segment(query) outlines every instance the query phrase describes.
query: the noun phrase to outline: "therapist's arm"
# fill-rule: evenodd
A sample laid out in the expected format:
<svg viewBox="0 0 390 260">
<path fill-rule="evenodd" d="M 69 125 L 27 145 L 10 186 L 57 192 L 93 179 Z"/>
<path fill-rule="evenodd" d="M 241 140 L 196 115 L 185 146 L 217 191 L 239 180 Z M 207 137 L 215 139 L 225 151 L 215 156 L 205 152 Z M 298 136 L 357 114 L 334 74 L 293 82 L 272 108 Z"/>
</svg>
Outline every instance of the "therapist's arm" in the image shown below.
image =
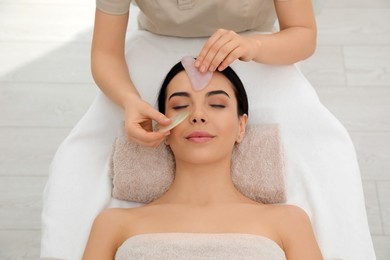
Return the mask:
<svg viewBox="0 0 390 260">
<path fill-rule="evenodd" d="M 126 33 L 129 16 L 129 13 L 122 15 L 113 15 L 107 14 L 97 9 L 95 16 L 95 21 L 92 44 L 91 62 L 93 78 L 101 90 L 114 102 L 124 109 L 125 113 L 125 127 L 129 139 L 148 146 L 156 146 L 162 142 L 165 136 L 158 132 L 151 132 L 151 119 L 155 120 L 159 123 L 165 125 L 171 121 L 166 119 L 164 115 L 160 113 L 147 103 L 141 98 L 130 77 L 125 57 L 125 47 Z"/>
<path fill-rule="evenodd" d="M 255 61 L 270 64 L 291 64 L 305 59 L 311 56 L 314 52 L 316 48 L 317 30 L 313 8 L 310 0 L 286 0 L 288 1 L 275 0 L 275 5 L 280 27 L 280 31 L 271 35 L 257 35 L 252 37 L 258 42 L 259 46 L 258 51 L 253 59 Z"/>
<path fill-rule="evenodd" d="M 221 29 L 214 33 L 205 44 L 198 57 L 196 65 L 200 70 L 222 70 L 233 62 L 238 59 L 245 61 L 254 61 L 265 64 L 280 65 L 292 64 L 310 57 L 314 53 L 316 46 L 317 31 L 314 13 L 312 7 L 311 0 L 274 0 L 276 11 L 280 26 L 280 31 L 272 34 L 262 34 L 246 36 L 241 36 L 234 32 Z"/>
<path fill-rule="evenodd" d="M 122 15 L 113 15 L 107 14 L 97 9 L 95 16 L 95 21 L 92 44 L 91 62 L 93 78 L 99 87 L 106 95 L 123 108 L 126 106 L 128 99 L 139 95 L 131 80 L 126 63 L 124 51 L 125 49 L 125 40 L 128 21 L 129 13 Z"/>
</svg>

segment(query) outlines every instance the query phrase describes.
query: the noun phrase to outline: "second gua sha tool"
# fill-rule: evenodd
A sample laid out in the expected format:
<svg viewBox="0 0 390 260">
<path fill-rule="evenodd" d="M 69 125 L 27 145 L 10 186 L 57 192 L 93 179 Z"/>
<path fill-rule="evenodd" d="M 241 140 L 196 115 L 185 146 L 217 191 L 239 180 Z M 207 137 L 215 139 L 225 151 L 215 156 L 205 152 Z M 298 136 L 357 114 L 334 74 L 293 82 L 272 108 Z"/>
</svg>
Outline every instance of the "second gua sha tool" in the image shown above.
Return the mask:
<svg viewBox="0 0 390 260">
<path fill-rule="evenodd" d="M 172 129 L 178 125 L 182 122 L 190 115 L 190 111 L 188 110 L 186 110 L 181 112 L 172 118 L 173 122 L 170 125 L 166 126 L 158 127 L 158 131 L 161 133 L 167 132 L 168 131 Z"/>
<path fill-rule="evenodd" d="M 181 62 L 190 80 L 192 88 L 196 91 L 200 91 L 201 90 L 207 86 L 212 77 L 212 73 L 210 72 L 201 73 L 195 66 L 195 60 L 193 57 L 189 56 L 184 56 L 181 60 Z"/>
</svg>

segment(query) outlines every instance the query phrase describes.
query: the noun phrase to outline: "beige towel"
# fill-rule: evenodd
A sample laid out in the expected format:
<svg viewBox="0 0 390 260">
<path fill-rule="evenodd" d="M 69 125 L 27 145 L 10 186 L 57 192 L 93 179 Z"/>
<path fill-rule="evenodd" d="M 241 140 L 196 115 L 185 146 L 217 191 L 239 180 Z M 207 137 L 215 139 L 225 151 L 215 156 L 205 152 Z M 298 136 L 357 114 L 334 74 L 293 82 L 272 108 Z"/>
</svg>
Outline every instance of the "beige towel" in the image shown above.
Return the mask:
<svg viewBox="0 0 390 260">
<path fill-rule="evenodd" d="M 284 175 L 283 156 L 279 129 L 278 125 L 253 125 L 247 127 L 246 135 L 242 142 L 234 147 L 232 162 L 232 180 L 239 191 L 246 196 L 254 200 L 265 203 L 281 203 L 286 201 L 285 194 Z M 115 140 L 113 150 L 110 167 L 110 175 L 113 180 L 113 189 L 112 196 L 118 199 L 144 203 L 148 203 L 158 198 L 168 190 L 174 178 L 174 159 L 170 150 L 165 144 L 161 144 L 158 148 L 153 148 L 145 147 L 129 141 L 122 129 L 122 134 Z"/>
<path fill-rule="evenodd" d="M 223 233 L 216 234 L 198 233 L 150 233 L 146 234 L 135 235 L 129 238 L 119 247 L 116 253 L 115 260 L 121 260 L 134 259 L 141 260 L 145 259 L 196 260 L 257 260 L 265 259 L 270 260 L 286 260 L 285 254 L 278 244 L 269 238 L 257 235 L 247 234 Z"/>
</svg>

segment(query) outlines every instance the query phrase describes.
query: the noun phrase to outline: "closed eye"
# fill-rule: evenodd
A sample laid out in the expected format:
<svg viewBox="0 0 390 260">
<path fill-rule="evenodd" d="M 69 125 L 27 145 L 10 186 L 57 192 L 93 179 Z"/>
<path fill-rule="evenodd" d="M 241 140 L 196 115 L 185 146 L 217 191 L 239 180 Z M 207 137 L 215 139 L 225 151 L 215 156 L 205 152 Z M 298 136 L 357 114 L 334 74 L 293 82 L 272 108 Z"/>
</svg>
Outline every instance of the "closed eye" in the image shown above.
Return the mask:
<svg viewBox="0 0 390 260">
<path fill-rule="evenodd" d="M 216 108 L 224 108 L 227 106 L 220 104 L 212 104 L 209 106 Z"/>
<path fill-rule="evenodd" d="M 188 107 L 188 105 L 176 105 L 178 106 L 173 106 L 172 109 L 177 110 L 183 109 Z"/>
</svg>

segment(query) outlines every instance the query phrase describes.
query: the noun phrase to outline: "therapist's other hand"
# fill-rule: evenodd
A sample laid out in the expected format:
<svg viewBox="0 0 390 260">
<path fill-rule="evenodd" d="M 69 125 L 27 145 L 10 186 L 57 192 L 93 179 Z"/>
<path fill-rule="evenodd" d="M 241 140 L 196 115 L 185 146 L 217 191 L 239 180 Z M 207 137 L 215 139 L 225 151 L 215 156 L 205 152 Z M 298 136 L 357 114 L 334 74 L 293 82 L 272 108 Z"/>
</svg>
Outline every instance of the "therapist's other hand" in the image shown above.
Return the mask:
<svg viewBox="0 0 390 260">
<path fill-rule="evenodd" d="M 163 134 L 159 132 L 153 132 L 152 120 L 158 121 L 156 122 L 161 125 L 166 125 L 170 124 L 173 120 L 167 118 L 165 115 L 156 110 L 150 105 L 139 97 L 137 96 L 133 96 L 128 100 L 128 104 L 125 108 L 125 130 L 127 135 L 129 139 L 142 145 L 150 147 L 157 147 L 164 139 L 170 133 L 169 131 Z"/>
<path fill-rule="evenodd" d="M 260 46 L 260 42 L 254 38 L 242 36 L 233 31 L 222 29 L 218 29 L 206 42 L 197 58 L 195 65 L 202 73 L 208 71 L 213 72 L 216 70 L 222 71 L 223 70 L 237 59 L 244 61 L 249 61 L 253 59 L 258 51 Z"/>
</svg>

